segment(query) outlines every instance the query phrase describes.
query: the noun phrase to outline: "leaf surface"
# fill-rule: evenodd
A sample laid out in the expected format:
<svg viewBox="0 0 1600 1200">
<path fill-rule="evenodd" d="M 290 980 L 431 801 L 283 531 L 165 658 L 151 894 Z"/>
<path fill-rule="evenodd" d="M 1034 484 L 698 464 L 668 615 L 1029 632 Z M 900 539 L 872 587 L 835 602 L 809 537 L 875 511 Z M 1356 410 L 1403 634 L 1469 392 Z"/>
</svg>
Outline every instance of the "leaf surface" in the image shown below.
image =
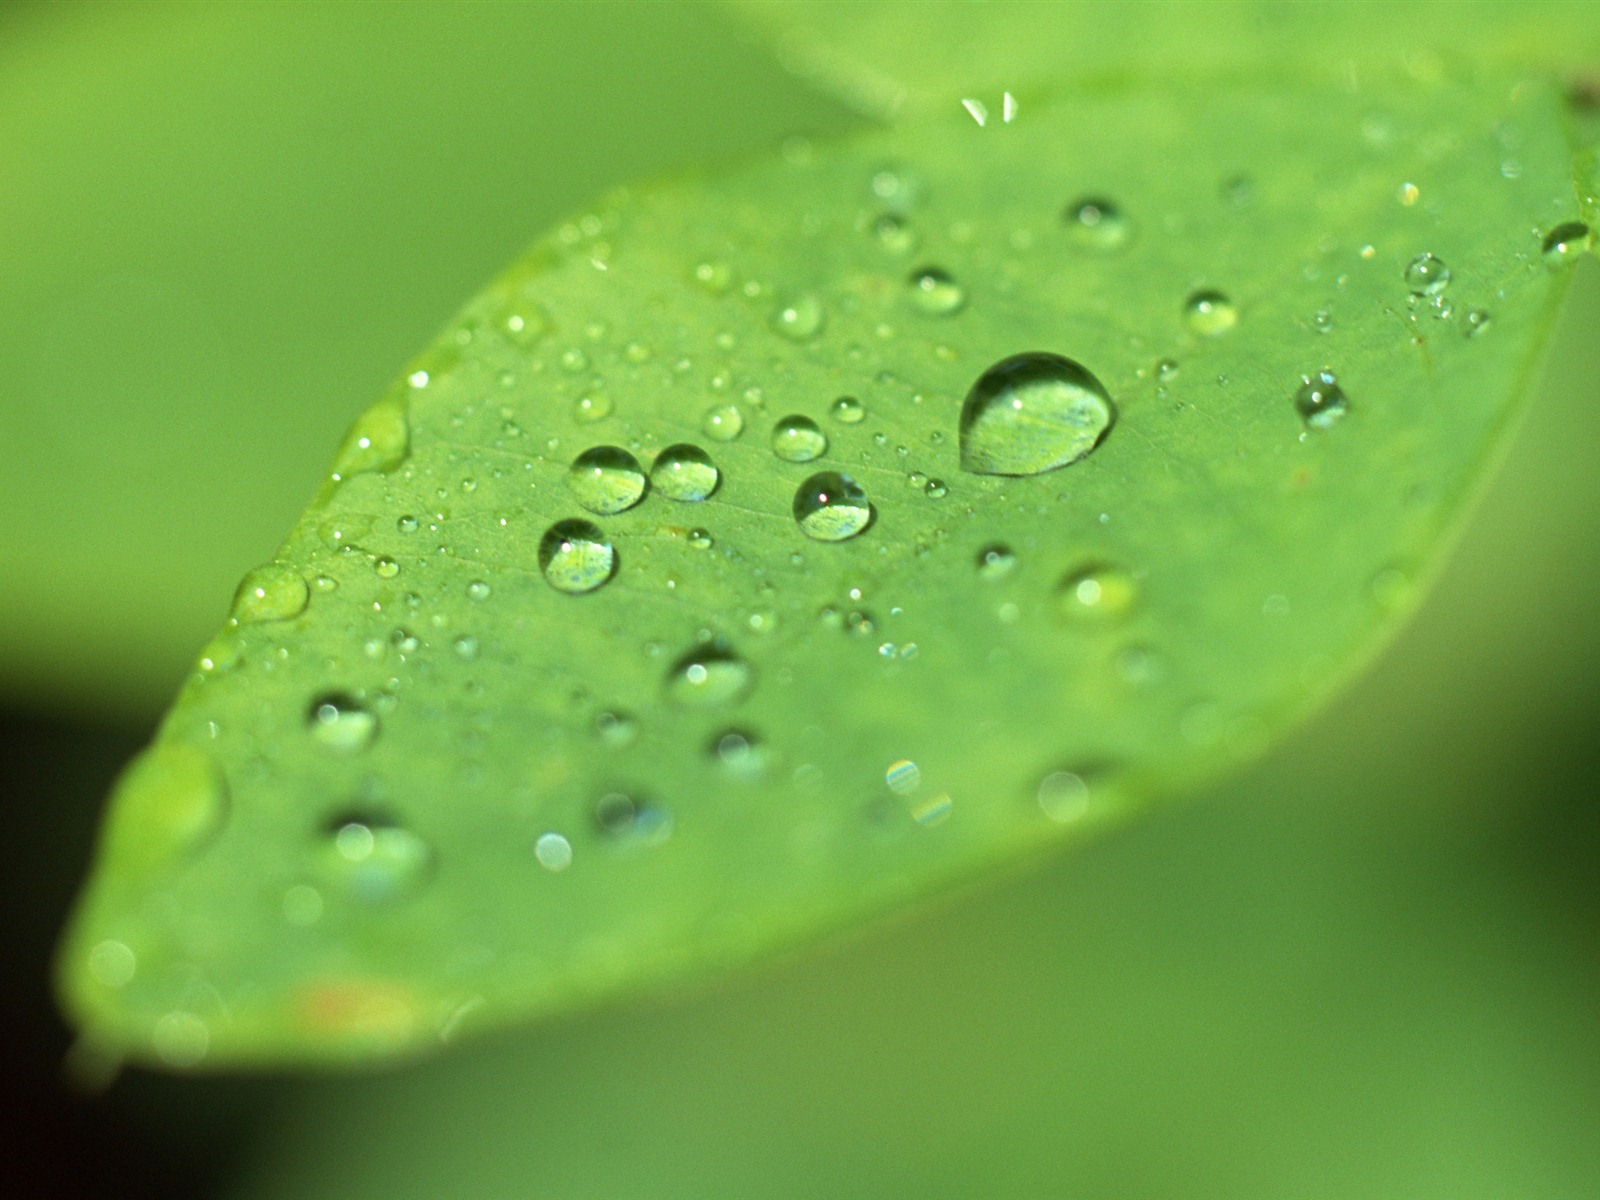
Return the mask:
<svg viewBox="0 0 1600 1200">
<path fill-rule="evenodd" d="M 1262 85 L 1032 98 L 1016 120 L 978 124 L 960 112 L 609 200 L 557 230 L 487 291 L 349 434 L 326 486 L 273 563 L 252 574 L 153 747 L 120 785 L 93 882 L 63 953 L 64 990 L 78 1018 L 106 1050 L 177 1067 L 380 1058 L 728 963 L 855 920 L 984 869 L 1079 838 L 1255 753 L 1358 665 L 1405 610 L 1508 424 L 1583 238 L 1548 262 L 1540 243 L 1577 212 L 1559 90 L 1510 79 L 1405 78 L 1348 91 Z M 996 363 L 1027 352 L 1066 356 L 1104 385 L 1110 426 L 1062 455 L 1063 426 L 1028 396 L 1016 422 L 990 410 L 961 434 L 968 391 Z M 606 446 L 655 471 L 637 504 L 627 475 L 573 478 L 574 460 Z M 850 501 L 813 514 L 803 500 L 820 491 Z"/>
</svg>

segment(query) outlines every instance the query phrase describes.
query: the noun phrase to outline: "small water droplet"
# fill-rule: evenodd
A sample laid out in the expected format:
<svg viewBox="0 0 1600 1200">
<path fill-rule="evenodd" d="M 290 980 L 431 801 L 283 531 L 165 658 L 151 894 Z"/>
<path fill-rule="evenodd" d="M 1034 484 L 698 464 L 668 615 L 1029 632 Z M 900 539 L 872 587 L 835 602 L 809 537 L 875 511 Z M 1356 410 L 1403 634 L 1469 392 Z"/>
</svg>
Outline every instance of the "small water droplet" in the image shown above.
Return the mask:
<svg viewBox="0 0 1600 1200">
<path fill-rule="evenodd" d="M 686 536 L 689 545 L 693 548 L 699 550 L 711 549 L 714 545 L 714 540 L 712 536 L 707 530 L 700 528 L 694 528 L 689 530 Z"/>
<path fill-rule="evenodd" d="M 1420 189 L 1413 182 L 1403 182 L 1397 187 L 1396 197 L 1403 206 L 1409 207 L 1414 206 L 1420 196 Z"/>
<path fill-rule="evenodd" d="M 630 744 L 636 739 L 638 731 L 637 720 L 627 712 L 603 711 L 596 716 L 594 724 L 595 731 L 602 742 L 611 747 L 619 748 Z"/>
<path fill-rule="evenodd" d="M 420 523 L 416 517 L 408 514 L 400 516 L 396 522 L 396 527 L 399 533 L 408 534 L 416 532 L 419 527 Z"/>
<path fill-rule="evenodd" d="M 754 683 L 754 672 L 748 663 L 730 650 L 717 644 L 709 644 L 698 647 L 678 660 L 668 672 L 666 683 L 667 696 L 673 701 L 691 706 L 710 707 L 731 703 L 743 697 Z"/>
<path fill-rule="evenodd" d="M 307 714 L 307 726 L 314 740 L 326 747 L 344 753 L 353 753 L 366 749 L 376 739 L 379 723 L 377 715 L 355 698 L 343 692 L 331 692 L 318 696 L 310 705 Z"/>
<path fill-rule="evenodd" d="M 928 266 L 913 272 L 908 280 L 912 304 L 918 311 L 935 316 L 946 316 L 955 314 L 963 308 L 966 298 L 964 290 L 956 280 L 941 268 Z"/>
<path fill-rule="evenodd" d="M 639 462 L 631 453 L 617 446 L 603 445 L 584 450 L 572 463 L 567 475 L 569 489 L 580 505 L 592 512 L 603 515 L 611 515 L 631 508 L 640 502 L 648 486 L 648 480 Z"/>
<path fill-rule="evenodd" d="M 743 415 L 737 406 L 730 404 L 711 407 L 705 415 L 702 427 L 707 437 L 720 442 L 732 441 L 740 435 L 744 427 Z"/>
<path fill-rule="evenodd" d="M 812 461 L 827 452 L 828 440 L 813 420 L 802 415 L 792 415 L 779 420 L 774 426 L 772 436 L 772 448 L 777 457 L 786 461 L 798 463 Z"/>
<path fill-rule="evenodd" d="M 798 297 L 779 308 L 773 315 L 772 327 L 783 336 L 798 341 L 810 340 L 819 334 L 824 325 L 826 313 L 821 301 L 814 295 L 807 294 Z"/>
<path fill-rule="evenodd" d="M 720 481 L 720 472 L 708 454 L 702 449 L 691 444 L 676 444 L 663 449 L 655 460 L 650 473 L 650 482 L 660 494 L 674 501 L 687 502 L 704 501 L 715 492 Z"/>
<path fill-rule="evenodd" d="M 1238 324 L 1238 313 L 1235 305 L 1223 292 L 1208 289 L 1193 292 L 1184 302 L 1184 317 L 1189 328 L 1198 335 L 1209 337 L 1219 336 L 1232 330 Z"/>
<path fill-rule="evenodd" d="M 569 840 L 561 834 L 554 832 L 546 832 L 538 837 L 534 846 L 535 859 L 541 867 L 553 873 L 558 873 L 566 870 L 572 865 L 573 853 Z"/>
<path fill-rule="evenodd" d="M 984 372 L 969 391 L 960 416 L 960 452 L 962 469 L 979 474 L 1022 476 L 1038 474 L 1073 463 L 1093 451 L 1113 422 L 1115 409 L 1103 385 L 1083 365 L 1059 355 L 1043 352 L 1028 352 L 1003 359 Z"/>
<path fill-rule="evenodd" d="M 995 580 L 1003 578 L 1011 573 L 1017 565 L 1016 555 L 1007 545 L 996 543 L 982 548 L 977 554 L 977 568 L 980 579 Z"/>
<path fill-rule="evenodd" d="M 1331 332 L 1334 326 L 1333 316 L 1330 310 L 1323 308 L 1312 315 L 1311 324 L 1314 331 L 1324 334 Z"/>
<path fill-rule="evenodd" d="M 304 579 L 299 573 L 284 565 L 274 563 L 257 567 L 246 574 L 235 593 L 232 612 L 234 620 L 243 624 L 292 619 L 302 613 L 309 603 L 309 589 Z"/>
<path fill-rule="evenodd" d="M 435 858 L 430 845 L 420 835 L 400 823 L 371 814 L 347 813 L 334 818 L 325 825 L 326 840 L 319 861 L 321 875 L 349 896 L 365 903 L 384 904 L 400 901 L 416 893 L 431 876 Z"/>
<path fill-rule="evenodd" d="M 1063 615 L 1074 621 L 1115 621 L 1125 617 L 1133 610 L 1138 598 L 1138 587 L 1131 573 L 1123 568 L 1105 563 L 1092 563 L 1074 570 L 1063 579 L 1058 591 L 1058 607 Z"/>
<path fill-rule="evenodd" d="M 1447 265 L 1431 253 L 1421 253 L 1406 266 L 1403 277 L 1405 284 L 1413 295 L 1425 297 L 1435 296 L 1447 289 L 1452 277 Z"/>
<path fill-rule="evenodd" d="M 335 459 L 333 470 L 334 478 L 343 480 L 357 474 L 369 472 L 391 472 L 403 462 L 409 451 L 409 422 L 407 405 L 402 393 L 394 392 L 361 414 L 347 432 Z M 421 373 L 425 387 L 427 378 L 426 373 Z"/>
<path fill-rule="evenodd" d="M 1302 386 L 1297 390 L 1294 399 L 1295 408 L 1308 426 L 1315 429 L 1327 429 L 1347 415 L 1349 404 L 1346 395 L 1331 372 L 1324 370 L 1313 376 L 1303 378 Z"/>
<path fill-rule="evenodd" d="M 830 411 L 833 418 L 843 424 L 852 425 L 860 423 L 866 417 L 866 409 L 860 400 L 852 396 L 841 396 L 833 402 Z"/>
<path fill-rule="evenodd" d="M 1572 221 L 1559 224 L 1548 232 L 1542 243 L 1542 255 L 1546 263 L 1554 267 L 1563 266 L 1573 261 L 1593 244 L 1593 233 L 1589 226 L 1581 222 Z"/>
<path fill-rule="evenodd" d="M 478 656 L 480 648 L 479 639 L 471 635 L 463 634 L 454 639 L 452 646 L 457 656 L 465 661 L 475 660 Z"/>
<path fill-rule="evenodd" d="M 920 239 L 915 229 L 908 220 L 896 214 L 884 214 L 874 222 L 873 231 L 879 243 L 888 251 L 895 254 L 909 254 L 917 248 Z"/>
<path fill-rule="evenodd" d="M 944 481 L 936 478 L 930 478 L 924 486 L 924 494 L 932 499 L 942 499 L 948 494 L 948 488 Z"/>
<path fill-rule="evenodd" d="M 1102 197 L 1084 197 L 1070 204 L 1065 211 L 1064 219 L 1078 244 L 1100 251 L 1116 250 L 1127 244 L 1132 234 L 1132 225 L 1116 204 Z"/>
<path fill-rule="evenodd" d="M 380 578 L 389 579 L 395 578 L 400 571 L 400 566 L 397 561 L 386 556 L 380 556 L 373 561 L 373 570 Z"/>
<path fill-rule="evenodd" d="M 1487 310 L 1480 308 L 1474 308 L 1469 310 L 1464 314 L 1462 328 L 1465 337 L 1474 338 L 1488 331 L 1492 323 L 1492 316 Z"/>
<path fill-rule="evenodd" d="M 580 594 L 593 591 L 607 582 L 616 569 L 617 557 L 613 547 L 599 527 L 584 519 L 566 519 L 553 524 L 542 537 L 538 552 L 540 569 L 552 587 L 569 594 Z"/>
<path fill-rule="evenodd" d="M 608 395 L 602 392 L 592 392 L 580 396 L 574 403 L 574 416 L 577 421 L 588 424 L 603 420 L 612 413 L 612 403 Z"/>
<path fill-rule="evenodd" d="M 873 510 L 863 489 L 851 478 L 836 472 L 821 472 L 810 477 L 797 488 L 793 504 L 794 517 L 802 532 L 814 539 L 825 541 L 842 541 L 860 534 L 872 522 Z"/>
<path fill-rule="evenodd" d="M 1038 786 L 1036 797 L 1040 808 L 1049 819 L 1061 824 L 1070 824 L 1087 815 L 1091 790 L 1081 775 L 1068 771 L 1056 771 L 1045 776 Z"/>
<path fill-rule="evenodd" d="M 903 759 L 890 763 L 885 772 L 885 782 L 891 791 L 901 795 L 909 795 L 917 790 L 921 783 L 921 773 L 916 763 L 910 760 Z"/>
<path fill-rule="evenodd" d="M 594 816 L 597 829 L 609 840 L 617 844 L 644 845 L 658 844 L 670 836 L 673 825 L 670 812 L 658 804 L 639 800 L 625 793 L 613 792 L 601 796 L 594 806 Z"/>
<path fill-rule="evenodd" d="M 466 593 L 469 598 L 475 601 L 481 601 L 487 599 L 491 593 L 491 586 L 483 580 L 473 580 L 467 585 Z"/>
<path fill-rule="evenodd" d="M 716 760 L 729 771 L 744 778 L 753 778 L 763 773 L 767 767 L 769 757 L 766 747 L 753 735 L 740 730 L 727 730 L 716 737 L 712 742 L 711 751 Z"/>
<path fill-rule="evenodd" d="M 731 283 L 732 276 L 729 267 L 723 262 L 703 262 L 696 265 L 693 272 L 693 276 L 697 284 L 711 294 L 721 294 L 726 292 Z"/>
</svg>

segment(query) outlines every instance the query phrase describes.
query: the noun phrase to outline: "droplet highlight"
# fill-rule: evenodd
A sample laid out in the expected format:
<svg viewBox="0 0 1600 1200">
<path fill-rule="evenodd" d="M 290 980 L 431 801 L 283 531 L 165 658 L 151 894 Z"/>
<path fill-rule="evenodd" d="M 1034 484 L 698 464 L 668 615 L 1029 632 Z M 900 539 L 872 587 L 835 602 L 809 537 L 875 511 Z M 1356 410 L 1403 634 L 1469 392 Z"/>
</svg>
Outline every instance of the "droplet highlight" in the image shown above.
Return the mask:
<svg viewBox="0 0 1600 1200">
<path fill-rule="evenodd" d="M 844 541 L 859 534 L 869 526 L 873 517 L 873 510 L 863 489 L 851 477 L 835 472 L 821 472 L 810 477 L 797 488 L 793 504 L 794 517 L 802 532 L 816 540 L 832 542 Z"/>
</svg>

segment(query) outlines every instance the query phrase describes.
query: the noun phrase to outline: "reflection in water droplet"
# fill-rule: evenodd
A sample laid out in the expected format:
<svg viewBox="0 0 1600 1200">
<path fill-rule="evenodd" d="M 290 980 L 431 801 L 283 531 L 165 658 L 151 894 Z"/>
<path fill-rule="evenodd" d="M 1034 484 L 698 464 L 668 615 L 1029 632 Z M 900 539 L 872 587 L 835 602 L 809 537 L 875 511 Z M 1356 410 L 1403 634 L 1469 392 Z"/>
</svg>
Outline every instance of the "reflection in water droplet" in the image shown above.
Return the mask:
<svg viewBox="0 0 1600 1200">
<path fill-rule="evenodd" d="M 534 852 L 538 864 L 546 870 L 556 874 L 571 867 L 573 856 L 572 847 L 567 838 L 557 832 L 546 832 L 535 841 Z"/>
<path fill-rule="evenodd" d="M 613 792 L 602 796 L 595 804 L 594 815 L 597 828 L 608 839 L 618 844 L 651 845 L 665 841 L 671 833 L 673 824 L 670 812 L 662 806 L 648 801 L 642 801 L 622 792 Z"/>
<path fill-rule="evenodd" d="M 365 903 L 384 904 L 399 901 L 417 893 L 431 876 L 435 860 L 431 847 L 419 834 L 394 821 L 367 814 L 352 813 L 339 816 L 325 825 L 326 836 L 320 859 L 321 873 L 329 882 L 351 897 Z"/>
<path fill-rule="evenodd" d="M 570 466 L 567 477 L 568 486 L 577 502 L 590 511 L 602 515 L 610 515 L 630 509 L 644 497 L 648 482 L 642 467 L 633 455 L 620 447 L 604 445 L 590 448 L 576 457 Z"/>
<path fill-rule="evenodd" d="M 974 384 L 965 401 L 960 418 L 961 466 L 968 471 L 981 474 L 1022 476 L 1042 473 L 1077 461 L 1093 451 L 1114 420 L 1115 409 L 1102 383 L 1078 362 L 1047 352 L 1028 352 L 1004 359 L 987 369 Z"/>
<path fill-rule="evenodd" d="M 379 724 L 377 715 L 355 698 L 345 693 L 326 693 L 312 701 L 307 714 L 307 725 L 313 739 L 321 745 L 340 752 L 351 753 L 366 749 L 376 738 Z"/>
<path fill-rule="evenodd" d="M 1190 329 L 1197 334 L 1208 337 L 1219 336 L 1233 329 L 1238 323 L 1238 309 L 1225 294 L 1215 290 L 1200 290 L 1191 294 L 1186 300 L 1184 306 L 1185 321 Z"/>
<path fill-rule="evenodd" d="M 1113 202 L 1099 197 L 1084 197 L 1068 206 L 1063 218 L 1077 242 L 1092 249 L 1107 251 L 1118 249 L 1127 244 L 1132 233 L 1131 223 Z"/>
<path fill-rule="evenodd" d="M 772 435 L 772 450 L 779 458 L 789 462 L 809 462 L 824 454 L 828 446 L 827 438 L 812 420 L 802 415 L 792 415 L 782 419 L 775 424 Z"/>
<path fill-rule="evenodd" d="M 715 492 L 720 480 L 720 473 L 710 457 L 704 450 L 691 444 L 675 444 L 661 451 L 653 464 L 650 475 L 650 482 L 660 494 L 675 501 L 686 502 L 704 501 Z"/>
<path fill-rule="evenodd" d="M 1088 812 L 1090 792 L 1087 782 L 1078 774 L 1067 771 L 1057 771 L 1047 775 L 1041 780 L 1037 790 L 1037 801 L 1041 809 L 1048 818 L 1058 823 L 1069 824 L 1081 819 Z"/>
<path fill-rule="evenodd" d="M 234 596 L 233 618 L 241 624 L 291 619 L 304 612 L 309 601 L 309 589 L 304 579 L 299 573 L 284 565 L 273 563 L 253 569 L 245 575 Z"/>
<path fill-rule="evenodd" d="M 730 404 L 711 407 L 705 415 L 703 422 L 703 430 L 708 437 L 715 441 L 726 442 L 736 439 L 744 428 L 743 415 L 737 406 Z"/>
<path fill-rule="evenodd" d="M 670 700 L 687 705 L 709 707 L 733 702 L 746 695 L 754 680 L 754 672 L 748 663 L 725 647 L 712 644 L 697 647 L 674 664 L 666 677 L 666 691 Z"/>
<path fill-rule="evenodd" d="M 860 423 L 866 415 L 866 409 L 860 400 L 852 396 L 843 396 L 836 399 L 830 409 L 832 417 L 841 423 L 851 425 Z"/>
<path fill-rule="evenodd" d="M 1545 261 L 1552 266 L 1562 266 L 1574 260 L 1592 245 L 1593 237 L 1591 228 L 1582 222 L 1573 221 L 1563 223 L 1551 229 L 1542 241 L 1542 254 Z"/>
<path fill-rule="evenodd" d="M 210 1048 L 210 1031 L 205 1022 L 196 1014 L 185 1011 L 173 1011 L 165 1014 L 156 1022 L 151 1033 L 151 1043 L 156 1053 L 165 1065 L 180 1070 L 196 1066 L 203 1060 Z"/>
<path fill-rule="evenodd" d="M 953 315 L 962 309 L 966 299 L 964 290 L 954 278 L 940 268 L 929 266 L 913 272 L 908 280 L 912 304 L 919 311 L 930 315 L 941 316 Z"/>
<path fill-rule="evenodd" d="M 1058 591 L 1058 608 L 1068 619 L 1104 621 L 1122 618 L 1129 614 L 1138 600 L 1138 588 L 1132 574 L 1123 568 L 1103 563 L 1093 563 L 1071 572 L 1063 579 Z"/>
<path fill-rule="evenodd" d="M 817 297 L 807 294 L 796 298 L 776 311 L 772 320 L 772 326 L 777 332 L 790 339 L 799 341 L 808 340 L 819 334 L 825 322 L 825 309 Z"/>
<path fill-rule="evenodd" d="M 406 403 L 401 392 L 395 392 L 360 415 L 349 430 L 335 458 L 333 477 L 342 480 L 364 472 L 391 472 L 403 462 L 409 450 L 409 421 Z M 426 385 L 427 375 L 419 372 L 423 379 L 422 387 Z"/>
<path fill-rule="evenodd" d="M 613 547 L 598 526 L 581 518 L 558 521 L 548 529 L 541 540 L 538 553 L 540 569 L 552 587 L 569 594 L 580 594 L 593 591 L 607 582 L 616 569 L 617 557 Z"/>
<path fill-rule="evenodd" d="M 836 472 L 821 472 L 810 477 L 797 488 L 793 504 L 794 517 L 802 532 L 814 539 L 833 542 L 846 540 L 862 532 L 871 523 L 873 511 L 864 491 L 849 477 Z"/>
<path fill-rule="evenodd" d="M 1452 277 L 1447 265 L 1431 253 L 1423 253 L 1414 258 L 1406 267 L 1403 276 L 1406 285 L 1412 294 L 1418 296 L 1435 296 L 1447 289 Z"/>
<path fill-rule="evenodd" d="M 1326 429 L 1345 417 L 1349 407 L 1348 400 L 1332 372 L 1320 371 L 1314 376 L 1306 377 L 1294 397 L 1295 408 L 1309 427 L 1316 429 Z"/>
<path fill-rule="evenodd" d="M 104 940 L 93 946 L 86 958 L 90 972 L 98 983 L 107 988 L 118 989 L 130 983 L 137 971 L 137 960 L 133 950 L 124 942 L 116 940 Z"/>
<path fill-rule="evenodd" d="M 977 559 L 977 567 L 980 578 L 994 580 L 1002 578 L 1010 574 L 1015 568 L 1017 561 L 1015 554 L 1008 546 L 996 543 L 985 547 L 978 552 Z"/>
<path fill-rule="evenodd" d="M 916 762 L 903 759 L 890 763 L 885 772 L 885 782 L 891 791 L 906 796 L 917 790 L 921 783 L 921 774 Z"/>
</svg>

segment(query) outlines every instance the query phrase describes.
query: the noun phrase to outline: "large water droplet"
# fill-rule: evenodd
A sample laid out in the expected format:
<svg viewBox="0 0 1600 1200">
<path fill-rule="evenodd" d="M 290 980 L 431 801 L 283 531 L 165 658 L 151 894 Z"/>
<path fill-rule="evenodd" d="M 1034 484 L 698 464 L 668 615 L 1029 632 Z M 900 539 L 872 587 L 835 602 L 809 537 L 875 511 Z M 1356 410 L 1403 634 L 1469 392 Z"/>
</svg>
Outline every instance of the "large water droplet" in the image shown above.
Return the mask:
<svg viewBox="0 0 1600 1200">
<path fill-rule="evenodd" d="M 794 517 L 803 533 L 814 539 L 826 541 L 842 541 L 858 535 L 872 522 L 873 510 L 863 489 L 851 478 L 836 472 L 821 472 L 810 477 L 797 488 L 793 504 Z"/>
<path fill-rule="evenodd" d="M 772 326 L 779 333 L 793 340 L 802 341 L 811 339 L 819 334 L 825 321 L 825 310 L 820 300 L 813 295 L 807 294 L 798 297 L 778 309 L 773 315 Z"/>
<path fill-rule="evenodd" d="M 653 464 L 650 475 L 651 483 L 660 494 L 675 501 L 694 502 L 706 500 L 715 492 L 720 480 L 720 472 L 708 454 L 702 449 L 691 444 L 675 444 L 661 451 Z"/>
<path fill-rule="evenodd" d="M 1448 286 L 1452 277 L 1447 265 L 1431 253 L 1423 253 L 1414 258 L 1406 267 L 1403 276 L 1406 285 L 1412 294 L 1418 296 L 1435 296 L 1443 292 Z"/>
<path fill-rule="evenodd" d="M 1112 201 L 1099 197 L 1084 197 L 1067 206 L 1063 219 L 1077 242 L 1102 252 L 1122 248 L 1131 239 L 1132 227 L 1127 218 Z"/>
<path fill-rule="evenodd" d="M 667 675 L 666 690 L 670 699 L 684 705 L 709 707 L 730 703 L 745 695 L 754 682 L 754 671 L 747 662 L 725 647 L 715 644 L 708 644 L 696 648 L 676 662 Z"/>
<path fill-rule="evenodd" d="M 633 455 L 620 447 L 606 445 L 591 448 L 580 454 L 571 464 L 568 474 L 568 485 L 574 497 L 585 508 L 600 515 L 610 515 L 630 509 L 644 497 L 648 482 L 642 467 Z"/>
<path fill-rule="evenodd" d="M 352 813 L 338 816 L 325 826 L 326 838 L 319 860 L 322 875 L 350 896 L 364 902 L 381 904 L 398 901 L 416 893 L 432 874 L 435 859 L 430 844 L 417 833 L 396 822 L 369 814 Z"/>
<path fill-rule="evenodd" d="M 233 604 L 233 618 L 241 624 L 291 619 L 304 611 L 309 601 L 309 589 L 303 577 L 291 568 L 275 563 L 257 567 L 246 574 L 236 591 Z"/>
<path fill-rule="evenodd" d="M 710 749 L 715 759 L 731 773 L 745 779 L 752 779 L 761 775 L 766 769 L 770 756 L 766 746 L 753 734 L 740 730 L 726 730 L 713 739 Z"/>
<path fill-rule="evenodd" d="M 780 458 L 789 462 L 809 462 L 824 454 L 828 446 L 827 438 L 810 418 L 800 415 L 792 415 L 782 419 L 775 424 L 772 436 L 772 450 Z"/>
<path fill-rule="evenodd" d="M 312 737 L 321 745 L 343 753 L 353 753 L 369 747 L 377 736 L 379 720 L 376 714 L 352 696 L 344 693 L 326 693 L 313 700 L 307 712 L 307 724 Z"/>
<path fill-rule="evenodd" d="M 1295 408 L 1309 427 L 1316 429 L 1328 428 L 1344 417 L 1348 411 L 1349 405 L 1346 395 L 1331 372 L 1322 371 L 1311 377 L 1306 377 L 1294 397 Z"/>
<path fill-rule="evenodd" d="M 974 384 L 965 401 L 960 418 L 960 451 L 962 468 L 975 473 L 1018 476 L 1034 475 L 1073 463 L 1093 451 L 1114 421 L 1115 409 L 1102 383 L 1078 362 L 1048 352 L 1029 352 L 1008 357 L 987 369 Z"/>
<path fill-rule="evenodd" d="M 913 272 L 907 280 L 912 304 L 917 310 L 930 315 L 941 316 L 953 315 L 961 310 L 966 300 L 964 289 L 954 278 L 941 268 L 929 266 Z"/>
<path fill-rule="evenodd" d="M 1194 292 L 1186 300 L 1184 306 L 1185 322 L 1194 333 L 1207 337 L 1217 337 L 1233 329 L 1238 323 L 1238 310 L 1229 297 L 1219 291 L 1207 289 Z"/>
<path fill-rule="evenodd" d="M 540 569 L 552 587 L 569 594 L 583 594 L 599 588 L 610 579 L 616 567 L 617 557 L 613 547 L 598 526 L 583 519 L 566 519 L 551 525 L 541 540 L 538 553 Z"/>
<path fill-rule="evenodd" d="M 1589 226 L 1581 222 L 1573 221 L 1560 224 L 1551 229 L 1542 241 L 1542 254 L 1545 261 L 1552 266 L 1562 266 L 1574 260 L 1592 245 L 1593 233 Z"/>
<path fill-rule="evenodd" d="M 409 450 L 409 421 L 407 405 L 402 392 L 396 391 L 361 414 L 350 428 L 336 456 L 333 470 L 335 479 L 344 479 L 363 472 L 391 472 L 403 462 Z"/>
</svg>

